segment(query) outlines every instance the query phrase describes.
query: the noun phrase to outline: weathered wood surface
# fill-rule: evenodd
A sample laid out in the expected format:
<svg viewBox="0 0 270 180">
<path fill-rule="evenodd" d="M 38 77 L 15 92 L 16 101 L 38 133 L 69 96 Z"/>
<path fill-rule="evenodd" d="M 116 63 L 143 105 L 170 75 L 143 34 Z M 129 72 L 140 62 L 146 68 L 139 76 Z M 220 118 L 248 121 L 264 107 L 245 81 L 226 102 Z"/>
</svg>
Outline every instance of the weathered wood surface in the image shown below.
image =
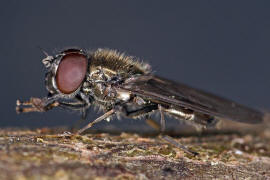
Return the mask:
<svg viewBox="0 0 270 180">
<path fill-rule="evenodd" d="M 132 134 L 121 133 L 121 135 L 99 134 L 91 134 L 82 136 L 65 134 L 59 134 L 53 130 L 47 128 L 34 130 L 10 129 L 4 129 L 0 130 L 0 179 L 80 179 L 212 179 L 270 179 L 270 132 L 266 125 L 260 126 L 259 130 L 244 135 L 231 133 L 203 136 L 194 136 L 175 139 L 201 154 L 193 157 L 176 148 L 156 137 L 144 137 Z"/>
</svg>

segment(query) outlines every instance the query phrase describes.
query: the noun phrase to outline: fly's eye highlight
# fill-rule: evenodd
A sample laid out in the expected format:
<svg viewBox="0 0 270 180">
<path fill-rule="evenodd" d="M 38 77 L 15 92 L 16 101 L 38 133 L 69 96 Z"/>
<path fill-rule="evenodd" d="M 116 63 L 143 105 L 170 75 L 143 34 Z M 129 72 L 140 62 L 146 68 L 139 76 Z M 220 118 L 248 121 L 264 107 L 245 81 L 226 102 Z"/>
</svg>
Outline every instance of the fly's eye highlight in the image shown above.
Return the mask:
<svg viewBox="0 0 270 180">
<path fill-rule="evenodd" d="M 56 83 L 58 88 L 62 93 L 67 94 L 73 93 L 75 91 L 79 88 L 85 77 L 87 70 L 88 62 L 86 57 L 82 54 L 75 52 L 74 53 L 70 53 L 63 56 L 61 61 L 58 67 L 56 75 Z"/>
</svg>

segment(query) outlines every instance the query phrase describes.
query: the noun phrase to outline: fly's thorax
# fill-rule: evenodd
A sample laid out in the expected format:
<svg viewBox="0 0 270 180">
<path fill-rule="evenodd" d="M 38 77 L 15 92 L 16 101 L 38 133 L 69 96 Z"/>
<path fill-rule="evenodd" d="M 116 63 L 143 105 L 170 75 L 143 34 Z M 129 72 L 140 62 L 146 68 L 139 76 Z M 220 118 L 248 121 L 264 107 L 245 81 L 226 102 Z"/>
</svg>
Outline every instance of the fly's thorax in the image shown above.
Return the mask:
<svg viewBox="0 0 270 180">
<path fill-rule="evenodd" d="M 83 91 L 87 94 L 93 96 L 95 100 L 99 102 L 113 104 L 119 102 L 127 102 L 131 101 L 136 104 L 141 105 L 145 103 L 142 99 L 143 98 L 136 97 L 129 91 L 128 91 L 118 88 L 123 83 L 130 77 L 126 78 L 125 74 L 122 73 L 120 74 L 113 70 L 99 66 L 95 67 L 92 66 L 90 72 L 91 72 L 88 76 L 86 81 L 83 86 Z"/>
<path fill-rule="evenodd" d="M 83 92 L 89 95 L 93 96 L 96 101 L 105 102 L 114 102 L 117 95 L 116 91 L 114 87 L 122 80 L 121 76 L 117 75 L 115 71 L 109 69 L 101 66 L 91 66 L 89 67 L 90 71 L 88 72 L 90 72 L 87 76 L 86 81 L 83 85 Z"/>
<path fill-rule="evenodd" d="M 101 67 L 105 68 L 112 73 L 118 74 L 122 74 L 122 76 L 126 76 L 126 77 L 133 74 L 147 74 L 151 72 L 151 66 L 138 60 L 138 59 L 132 56 L 125 55 L 124 53 L 119 53 L 118 51 L 109 49 L 99 49 L 91 53 L 91 59 L 90 72 L 96 68 L 97 67 Z"/>
<path fill-rule="evenodd" d="M 93 52 L 89 52 L 90 65 L 88 70 L 89 74 L 87 76 L 86 82 L 83 86 L 83 91 L 87 94 L 92 95 L 96 100 L 101 101 L 126 101 L 130 99 L 130 94 L 123 92 L 117 92 L 116 87 L 122 83 L 127 79 L 135 75 L 142 75 L 150 72 L 150 66 L 147 64 L 139 62 L 138 60 L 131 56 L 128 56 L 122 53 L 120 53 L 114 50 L 106 49 L 99 49 Z"/>
</svg>

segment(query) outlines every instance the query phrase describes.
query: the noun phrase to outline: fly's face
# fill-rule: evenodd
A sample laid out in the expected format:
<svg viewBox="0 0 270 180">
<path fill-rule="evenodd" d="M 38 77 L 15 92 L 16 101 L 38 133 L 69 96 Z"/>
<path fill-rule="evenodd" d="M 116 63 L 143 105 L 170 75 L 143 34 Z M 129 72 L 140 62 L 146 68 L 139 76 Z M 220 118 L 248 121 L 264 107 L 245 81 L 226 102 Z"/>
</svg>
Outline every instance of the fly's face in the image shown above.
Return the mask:
<svg viewBox="0 0 270 180">
<path fill-rule="evenodd" d="M 46 77 L 45 81 L 47 89 L 52 95 L 57 95 L 63 98 L 71 98 L 78 94 L 85 79 L 87 74 L 88 64 L 88 56 L 84 51 L 76 49 L 68 49 L 55 56 L 48 56 L 42 60 L 43 63 L 47 69 Z"/>
</svg>

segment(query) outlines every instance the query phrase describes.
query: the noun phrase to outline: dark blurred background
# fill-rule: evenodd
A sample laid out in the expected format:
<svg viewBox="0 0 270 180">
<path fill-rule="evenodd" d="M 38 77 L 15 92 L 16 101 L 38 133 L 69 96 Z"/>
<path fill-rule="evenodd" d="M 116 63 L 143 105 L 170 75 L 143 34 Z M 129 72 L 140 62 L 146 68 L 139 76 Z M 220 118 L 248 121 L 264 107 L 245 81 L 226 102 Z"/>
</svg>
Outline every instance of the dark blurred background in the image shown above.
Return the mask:
<svg viewBox="0 0 270 180">
<path fill-rule="evenodd" d="M 70 126 L 79 119 L 79 115 L 55 109 L 46 113 L 35 113 L 16 115 L 15 110 L 15 103 L 16 99 L 26 100 L 33 96 L 42 97 L 47 95 L 44 83 L 44 77 L 45 69 L 40 61 L 44 56 L 37 47 L 39 46 L 51 54 L 70 46 L 77 46 L 86 49 L 95 49 L 101 47 L 113 48 L 138 57 L 151 64 L 156 74 L 232 99 L 246 105 L 264 110 L 270 110 L 269 94 L 270 90 L 270 10 L 270 1 L 250 1 L 246 0 L 240 1 L 150 1 L 105 1 L 101 0 L 93 1 L 73 1 L 69 0 L 49 1 L 1 1 L 0 14 L 1 26 L 0 31 L 1 41 L 0 45 L 1 67 L 1 114 L 0 127 L 39 127 Z M 120 126 L 135 127 L 139 121 L 113 120 L 113 126 Z M 92 120 L 99 115 L 92 112 L 87 120 Z M 108 123 L 104 122 L 95 127 L 108 126 Z"/>
</svg>

